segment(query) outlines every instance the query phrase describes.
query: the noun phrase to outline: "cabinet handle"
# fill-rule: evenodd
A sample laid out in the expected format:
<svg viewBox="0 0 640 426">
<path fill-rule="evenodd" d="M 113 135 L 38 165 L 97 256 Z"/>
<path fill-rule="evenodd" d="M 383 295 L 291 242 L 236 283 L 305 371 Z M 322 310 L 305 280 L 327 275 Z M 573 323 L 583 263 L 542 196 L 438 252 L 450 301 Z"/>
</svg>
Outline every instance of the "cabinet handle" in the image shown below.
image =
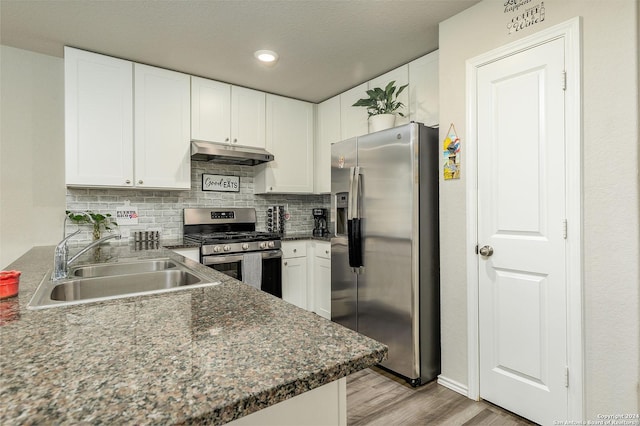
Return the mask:
<svg viewBox="0 0 640 426">
<path fill-rule="evenodd" d="M 236 143 L 237 143 L 237 138 L 234 138 L 233 142 Z"/>
<path fill-rule="evenodd" d="M 288 262 L 284 262 L 284 266 L 287 266 L 288 264 Z"/>
<path fill-rule="evenodd" d="M 329 250 L 327 250 L 326 249 L 325 254 L 329 254 Z"/>
<path fill-rule="evenodd" d="M 293 252 L 296 253 L 297 251 L 297 249 L 293 249 Z"/>
<path fill-rule="evenodd" d="M 131 180 L 129 179 L 128 179 L 124 182 L 127 184 L 131 184 Z"/>
<path fill-rule="evenodd" d="M 143 184 L 143 182 L 144 181 L 140 180 L 139 179 L 138 184 Z"/>
<path fill-rule="evenodd" d="M 226 139 L 225 137 L 225 142 L 229 142 L 230 139 L 227 137 Z"/>
</svg>

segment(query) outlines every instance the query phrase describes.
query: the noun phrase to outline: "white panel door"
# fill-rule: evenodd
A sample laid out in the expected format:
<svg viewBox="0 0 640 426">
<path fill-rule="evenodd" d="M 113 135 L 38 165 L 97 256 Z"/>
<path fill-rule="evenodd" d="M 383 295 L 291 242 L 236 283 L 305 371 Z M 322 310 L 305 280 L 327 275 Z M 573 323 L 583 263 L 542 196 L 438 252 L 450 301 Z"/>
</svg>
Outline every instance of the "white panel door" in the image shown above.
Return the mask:
<svg viewBox="0 0 640 426">
<path fill-rule="evenodd" d="M 568 414 L 566 379 L 567 351 L 565 230 L 565 150 L 563 73 L 564 69 L 564 41 L 556 39 L 478 68 L 477 92 L 478 106 L 478 239 L 480 249 L 479 278 L 480 397 L 541 424 L 552 424 L 554 420 L 565 420 Z M 490 246 L 492 254 L 485 252 Z"/>
<path fill-rule="evenodd" d="M 174 189 L 190 189 L 191 178 L 190 173 L 190 79 L 188 75 L 135 63 L 135 176 L 135 185 L 142 187 Z"/>
<path fill-rule="evenodd" d="M 231 91 L 232 95 L 231 104 L 231 143 L 246 146 L 260 148 L 265 148 L 266 142 L 266 94 L 255 90 L 233 86 Z"/>
</svg>

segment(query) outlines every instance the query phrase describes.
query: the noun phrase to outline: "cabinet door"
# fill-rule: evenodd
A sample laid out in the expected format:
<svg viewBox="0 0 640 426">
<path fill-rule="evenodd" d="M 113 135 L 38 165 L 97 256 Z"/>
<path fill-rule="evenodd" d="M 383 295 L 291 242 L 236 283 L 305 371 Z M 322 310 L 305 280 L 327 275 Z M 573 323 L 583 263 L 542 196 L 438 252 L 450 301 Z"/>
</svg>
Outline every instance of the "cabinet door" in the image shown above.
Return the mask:
<svg viewBox="0 0 640 426">
<path fill-rule="evenodd" d="M 233 86 L 231 90 L 232 97 L 231 102 L 231 143 L 251 147 L 265 148 L 266 130 L 266 95 L 264 92 Z"/>
<path fill-rule="evenodd" d="M 434 126 L 439 124 L 439 52 L 435 51 L 409 63 L 410 101 L 409 105 L 410 119 L 414 121 L 423 123 L 428 126 Z"/>
<path fill-rule="evenodd" d="M 188 75 L 176 72 L 135 63 L 135 185 L 142 187 L 176 189 L 190 189 L 190 79 Z"/>
<path fill-rule="evenodd" d="M 368 133 L 368 114 L 366 108 L 362 107 L 353 107 L 352 105 L 362 98 L 367 98 L 368 96 L 366 92 L 368 88 L 367 83 L 364 83 L 340 94 L 341 122 L 341 140 L 363 135 Z"/>
<path fill-rule="evenodd" d="M 331 189 L 331 144 L 341 140 L 340 109 L 340 96 L 336 96 L 328 100 L 318 104 L 316 126 L 317 131 L 315 143 L 315 161 L 314 168 L 315 172 L 314 181 L 314 193 L 330 193 Z"/>
<path fill-rule="evenodd" d="M 313 192 L 313 149 L 314 113 L 313 105 L 309 103 L 279 96 L 267 94 L 266 149 L 274 155 L 275 160 L 262 165 L 256 166 L 255 189 L 256 193 L 295 193 L 304 194 Z"/>
<path fill-rule="evenodd" d="M 378 87 L 384 90 L 387 84 L 392 81 L 395 81 L 396 91 L 399 87 L 409 83 L 409 76 L 408 65 L 404 65 L 373 79 L 368 82 L 368 88 L 371 89 Z M 397 99 L 405 106 L 396 111 L 403 113 L 406 117 L 402 117 L 398 114 L 396 114 L 395 127 L 409 122 L 410 109 L 409 106 L 409 88 L 407 86 Z"/>
<path fill-rule="evenodd" d="M 331 266 L 330 243 L 320 243 L 316 242 L 314 263 L 313 280 L 315 311 L 318 315 L 330 320 L 331 318 Z"/>
<path fill-rule="evenodd" d="M 297 258 L 283 258 L 282 279 L 282 298 L 286 301 L 307 310 L 307 261 L 306 257 L 299 257 Z"/>
<path fill-rule="evenodd" d="M 192 76 L 191 79 L 191 138 L 197 140 L 222 143 L 229 143 L 231 135 L 230 127 L 231 119 L 231 85 L 215 81 Z"/>
<path fill-rule="evenodd" d="M 70 186 L 133 186 L 133 66 L 131 62 L 70 48 L 65 46 L 65 162 L 66 184 Z"/>
</svg>

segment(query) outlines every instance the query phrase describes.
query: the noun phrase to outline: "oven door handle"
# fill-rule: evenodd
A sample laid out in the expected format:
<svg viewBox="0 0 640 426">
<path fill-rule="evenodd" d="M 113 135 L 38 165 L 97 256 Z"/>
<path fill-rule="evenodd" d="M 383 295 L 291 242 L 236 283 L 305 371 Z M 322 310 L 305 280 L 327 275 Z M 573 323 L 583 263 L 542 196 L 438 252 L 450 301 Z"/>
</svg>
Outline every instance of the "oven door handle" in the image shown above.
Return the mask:
<svg viewBox="0 0 640 426">
<path fill-rule="evenodd" d="M 213 265 L 229 263 L 242 262 L 244 255 L 242 254 L 232 254 L 228 255 L 217 255 L 203 256 L 201 263 L 205 265 Z M 279 250 L 270 250 L 261 252 L 263 259 L 269 259 L 278 258 L 282 257 L 282 251 L 278 249 Z"/>
</svg>

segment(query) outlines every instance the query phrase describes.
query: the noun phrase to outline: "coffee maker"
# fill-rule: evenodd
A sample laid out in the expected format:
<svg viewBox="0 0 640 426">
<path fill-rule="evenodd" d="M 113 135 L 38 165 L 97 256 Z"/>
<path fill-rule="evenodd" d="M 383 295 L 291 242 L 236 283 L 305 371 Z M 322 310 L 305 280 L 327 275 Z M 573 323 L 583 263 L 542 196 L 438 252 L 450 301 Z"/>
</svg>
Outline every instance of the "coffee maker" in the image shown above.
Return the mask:
<svg viewBox="0 0 640 426">
<path fill-rule="evenodd" d="M 325 237 L 329 234 L 327 226 L 327 209 L 323 208 L 313 208 L 312 212 L 314 219 L 314 223 L 313 236 L 320 237 Z"/>
</svg>

